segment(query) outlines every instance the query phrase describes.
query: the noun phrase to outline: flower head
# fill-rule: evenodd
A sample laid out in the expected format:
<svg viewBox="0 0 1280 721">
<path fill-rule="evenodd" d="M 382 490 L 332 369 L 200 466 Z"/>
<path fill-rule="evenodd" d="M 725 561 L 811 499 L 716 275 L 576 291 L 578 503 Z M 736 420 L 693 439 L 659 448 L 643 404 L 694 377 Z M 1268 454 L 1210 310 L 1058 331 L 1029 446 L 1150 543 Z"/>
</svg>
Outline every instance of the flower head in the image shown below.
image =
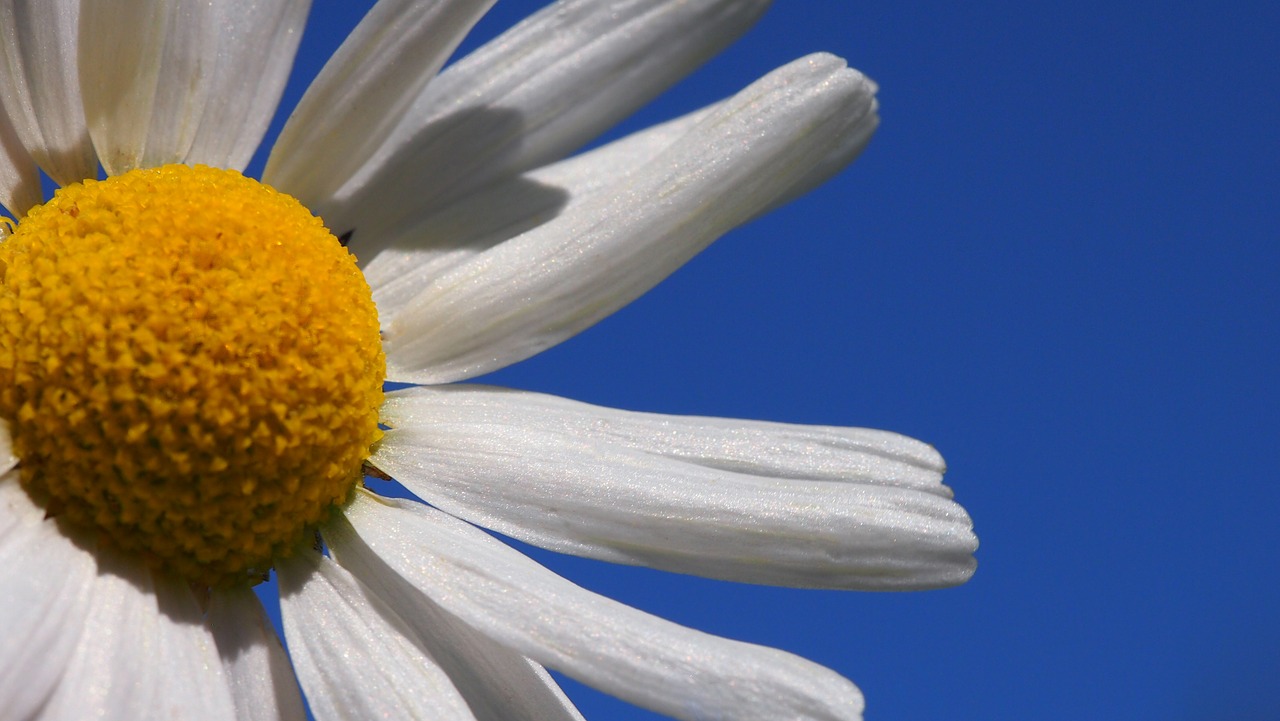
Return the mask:
<svg viewBox="0 0 1280 721">
<path fill-rule="evenodd" d="M 576 156 L 569 154 L 738 36 L 767 4 L 740 0 L 561 0 L 442 72 L 443 63 L 490 2 L 380 0 L 326 66 L 280 133 L 261 182 L 241 176 L 279 100 L 310 2 L 303 0 L 212 3 L 177 0 L 0 0 L 0 201 L 13 216 L 0 243 L 0 559 L 0 624 L 14 633 L 0 654 L 0 703 L 18 718 L 300 718 L 301 688 L 317 718 L 579 719 L 545 667 L 675 718 L 859 718 L 862 696 L 845 678 L 787 653 L 701 634 L 582 590 L 475 527 L 569 554 L 750 583 L 849 589 L 919 589 L 963 583 L 973 571 L 971 522 L 941 483 L 943 463 L 932 447 L 890 432 L 620 412 L 535 393 L 458 383 L 526 358 L 587 328 L 646 291 L 723 233 L 818 184 L 858 155 L 877 124 L 874 83 L 828 54 L 801 58 L 714 105 Z M 250 587 L 272 568 L 279 574 L 287 656 Z M 385 498 L 363 487 L 365 473 L 397 480 L 422 501 Z M 63 187 L 43 203 L 37 167 Z M 383 378 L 411 385 L 383 394 Z"/>
</svg>

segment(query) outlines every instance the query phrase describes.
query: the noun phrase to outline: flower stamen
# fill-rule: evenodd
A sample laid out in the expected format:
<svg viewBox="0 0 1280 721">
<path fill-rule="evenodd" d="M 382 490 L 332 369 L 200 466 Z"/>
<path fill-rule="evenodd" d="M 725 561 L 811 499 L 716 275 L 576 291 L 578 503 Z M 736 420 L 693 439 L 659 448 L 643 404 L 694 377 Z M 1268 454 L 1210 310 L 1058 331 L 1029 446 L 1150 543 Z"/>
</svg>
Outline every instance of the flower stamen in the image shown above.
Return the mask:
<svg viewBox="0 0 1280 721">
<path fill-rule="evenodd" d="M 68 186 L 26 216 L 0 247 L 0 416 L 9 422 L 24 487 L 36 501 L 115 546 L 135 552 L 199 585 L 255 582 L 278 555 L 286 554 L 351 494 L 372 445 L 381 435 L 377 425 L 385 365 L 371 292 L 353 259 L 321 222 L 293 198 L 232 171 L 174 165 Z"/>
</svg>

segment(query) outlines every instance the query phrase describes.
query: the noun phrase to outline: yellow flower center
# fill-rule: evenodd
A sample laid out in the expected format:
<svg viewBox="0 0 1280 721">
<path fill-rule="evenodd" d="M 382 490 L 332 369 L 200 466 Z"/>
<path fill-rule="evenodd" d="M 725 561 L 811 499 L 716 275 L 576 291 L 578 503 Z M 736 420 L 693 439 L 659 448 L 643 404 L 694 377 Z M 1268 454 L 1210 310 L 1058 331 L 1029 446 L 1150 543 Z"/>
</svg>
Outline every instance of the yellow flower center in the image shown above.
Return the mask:
<svg viewBox="0 0 1280 721">
<path fill-rule="evenodd" d="M 297 200 L 232 171 L 174 165 L 68 186 L 28 214 L 0 247 L 0 417 L 8 421 L 24 487 L 48 512 L 99 532 L 97 537 L 197 583 L 212 586 L 254 581 L 350 496 L 372 445 L 381 436 L 377 423 L 385 369 L 377 316 L 369 288 L 347 249 Z"/>
</svg>

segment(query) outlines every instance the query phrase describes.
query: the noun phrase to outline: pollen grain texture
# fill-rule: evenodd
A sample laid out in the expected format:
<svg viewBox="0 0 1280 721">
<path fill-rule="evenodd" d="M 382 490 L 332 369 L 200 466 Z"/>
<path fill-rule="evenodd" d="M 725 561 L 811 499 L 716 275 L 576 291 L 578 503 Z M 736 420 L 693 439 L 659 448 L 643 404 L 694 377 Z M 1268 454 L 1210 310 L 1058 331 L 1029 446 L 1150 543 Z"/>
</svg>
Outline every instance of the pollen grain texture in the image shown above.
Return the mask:
<svg viewBox="0 0 1280 721">
<path fill-rule="evenodd" d="M 0 416 L 9 422 L 24 488 L 49 512 L 196 584 L 213 586 L 252 582 L 349 497 L 375 440 L 385 364 L 371 291 L 352 258 L 320 221 L 293 198 L 234 172 L 204 167 L 166 166 L 68 186 L 22 219 L 13 235 L 0 243 Z"/>
</svg>

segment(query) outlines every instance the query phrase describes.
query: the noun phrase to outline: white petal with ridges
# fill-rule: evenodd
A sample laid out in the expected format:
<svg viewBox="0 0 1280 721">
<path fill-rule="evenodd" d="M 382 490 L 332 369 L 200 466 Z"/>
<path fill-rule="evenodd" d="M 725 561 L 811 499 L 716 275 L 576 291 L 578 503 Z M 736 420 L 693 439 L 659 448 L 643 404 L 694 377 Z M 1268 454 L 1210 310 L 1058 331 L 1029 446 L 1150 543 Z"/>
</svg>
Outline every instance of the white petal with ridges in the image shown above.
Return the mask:
<svg viewBox="0 0 1280 721">
<path fill-rule="evenodd" d="M 277 563 L 284 626 L 291 656 L 311 709 L 318 720 L 390 718 L 429 719 L 436 721 L 470 720 L 474 718 L 444 672 L 412 641 L 412 633 L 394 611 L 366 591 L 350 574 L 328 558 L 308 549 Z"/>
<path fill-rule="evenodd" d="M 789 586 L 882 590 L 912 590 L 961 584 L 973 574 L 976 543 L 970 518 L 941 483 L 942 460 L 931 447 L 907 437 L 883 431 L 635 413 L 597 407 L 545 395 L 476 386 L 404 389 L 389 396 L 382 420 L 391 426 L 371 461 L 432 505 L 485 527 L 544 548 L 599 559 L 737 581 Z"/>
<path fill-rule="evenodd" d="M 63 536 L 55 522 L 44 519 L 44 512 L 30 501 L 15 472 L 0 475 L 0 628 L 4 628 L 4 641 L 0 645 L 0 708 L 6 718 L 26 719 L 33 717 L 56 688 L 77 647 L 85 621 L 97 570 L 92 556 Z"/>
<path fill-rule="evenodd" d="M 43 711 L 42 719 L 135 719 L 155 716 L 157 704 L 164 700 L 162 675 L 168 672 L 157 663 L 162 654 L 160 619 L 150 573 L 141 564 L 98 548 L 96 553 L 99 567 L 84 620 L 84 630 L 59 685 Z"/>
<path fill-rule="evenodd" d="M 210 601 L 207 622 L 216 642 L 236 709 L 237 718 L 246 721 L 300 721 L 306 717 L 297 682 L 286 654 L 257 596 L 248 588 L 214 590 Z"/>
<path fill-rule="evenodd" d="M 628 115 L 731 43 L 756 21 L 768 4 L 767 0 L 565 0 L 548 6 L 452 66 L 432 82 L 388 138 L 349 183 L 341 173 L 316 179 L 328 184 L 313 208 L 339 232 L 352 228 L 378 245 L 387 229 L 403 225 L 404 214 L 436 208 L 490 182 L 564 157 Z"/>
<path fill-rule="evenodd" d="M 506 240 L 577 208 L 588 198 L 616 182 L 618 178 L 641 166 L 688 132 L 711 108 L 707 108 L 644 130 L 578 156 L 502 181 L 420 218 L 405 218 L 411 224 L 405 228 L 389 231 L 386 248 L 381 248 L 364 269 L 381 317 L 388 321 L 430 282 L 449 269 Z M 376 250 L 368 235 L 356 234 L 350 246 L 358 259 Z"/>
<path fill-rule="evenodd" d="M 215 24 L 217 29 L 216 50 L 207 93 L 213 101 L 207 103 L 184 162 L 243 170 L 258 147 L 274 114 L 289 75 L 312 0 L 244 0 L 214 3 L 218 16 Z"/>
<path fill-rule="evenodd" d="M 159 698 L 151 713 L 156 718 L 232 721 L 237 718 L 235 707 L 213 636 L 204 622 L 203 613 L 188 583 L 164 574 L 153 574 L 153 585 L 158 609 L 159 651 L 157 658 L 147 660 L 161 668 Z"/>
<path fill-rule="evenodd" d="M 385 499 L 360 491 L 344 513 L 360 540 L 397 572 L 446 610 L 487 635 L 542 664 L 627 701 L 679 719 L 770 719 L 849 720 L 861 718 L 862 696 L 852 684 L 830 670 L 782 651 L 724 639 L 682 627 L 577 587 L 477 529 L 420 503 Z"/>
<path fill-rule="evenodd" d="M 383 234 L 356 233 L 348 245 L 359 260 L 368 260 L 363 268 L 383 320 L 391 320 L 433 279 L 482 252 L 560 216 L 575 212 L 589 197 L 612 187 L 680 139 L 718 106 L 714 104 L 675 119 L 645 129 L 582 154 L 495 183 L 437 209 L 413 206 L 398 211 L 403 227 L 388 227 Z M 787 202 L 811 190 L 847 164 L 866 144 L 877 123 L 874 118 L 858 127 L 863 132 L 848 134 L 799 182 L 760 213 Z"/>
<path fill-rule="evenodd" d="M 7 110 L 17 134 L 30 154 L 52 179 L 64 185 L 97 176 L 97 161 L 87 127 L 82 103 L 78 69 L 80 0 L 0 0 L 0 102 Z"/>
<path fill-rule="evenodd" d="M 123 4 L 114 0 L 84 0 L 81 11 L 81 25 L 92 30 L 81 34 L 79 71 L 87 124 L 102 165 L 109 175 L 117 175 L 136 168 L 183 162 L 190 149 L 206 109 L 214 85 L 212 71 L 218 47 L 219 4 L 201 0 L 140 0 Z"/>
<path fill-rule="evenodd" d="M 638 297 L 724 233 L 775 203 L 827 162 L 830 149 L 849 136 L 865 137 L 867 124 L 875 122 L 873 83 L 831 55 L 812 55 L 769 74 L 723 104 L 657 158 L 607 190 L 600 191 L 575 210 L 481 254 L 436 279 L 385 327 L 389 378 L 420 383 L 440 383 L 471 377 L 517 362 L 578 333 Z"/>
<path fill-rule="evenodd" d="M 581 716 L 547 672 L 539 665 L 488 638 L 442 609 L 392 570 L 352 534 L 348 523 L 338 522 L 325 529 L 324 536 L 336 560 L 400 617 L 414 634 L 417 641 L 444 669 L 479 721 L 581 721 Z"/>
<path fill-rule="evenodd" d="M 13 128 L 1 103 L 0 105 L 0 203 L 14 218 L 19 219 L 32 207 L 43 200 L 38 171 L 34 162 Z M 0 224 L 0 240 L 4 239 L 10 232 L 7 225 Z"/>
<path fill-rule="evenodd" d="M 334 187 L 349 177 L 382 142 L 477 20 L 490 8 L 495 0 L 380 0 L 357 26 L 314 81 L 287 122 L 273 148 L 262 180 L 292 195 L 329 222 L 324 204 Z"/>
</svg>

